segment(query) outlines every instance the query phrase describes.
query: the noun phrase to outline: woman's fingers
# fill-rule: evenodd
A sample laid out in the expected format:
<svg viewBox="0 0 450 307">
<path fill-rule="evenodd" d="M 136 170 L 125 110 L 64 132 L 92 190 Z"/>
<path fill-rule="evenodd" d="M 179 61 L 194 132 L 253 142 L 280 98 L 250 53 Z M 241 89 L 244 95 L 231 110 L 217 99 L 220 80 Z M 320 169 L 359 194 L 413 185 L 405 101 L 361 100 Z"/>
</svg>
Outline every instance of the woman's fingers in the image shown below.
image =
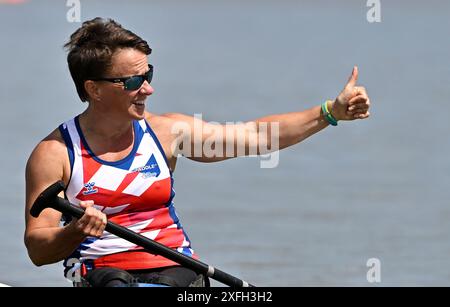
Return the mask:
<svg viewBox="0 0 450 307">
<path fill-rule="evenodd" d="M 348 108 L 347 109 L 347 115 L 352 115 L 356 113 L 363 113 L 367 112 L 370 106 L 370 101 L 366 94 L 361 94 L 357 96 L 350 99 Z"/>
<path fill-rule="evenodd" d="M 92 236 L 93 231 L 92 230 L 94 229 L 96 221 L 96 217 L 95 208 L 91 207 L 87 207 L 83 216 L 82 219 L 84 219 L 84 223 L 83 232 L 86 236 Z"/>
<path fill-rule="evenodd" d="M 97 210 L 97 218 L 95 226 L 96 231 L 95 236 L 97 237 L 101 237 L 106 226 L 107 220 L 106 215 L 103 213 Z"/>
<path fill-rule="evenodd" d="M 94 201 L 92 200 L 88 200 L 86 201 L 80 201 L 79 205 L 83 208 L 86 209 L 86 208 L 94 206 Z"/>
<path fill-rule="evenodd" d="M 358 108 L 356 108 L 346 112 L 348 114 L 346 115 L 352 116 L 356 114 L 362 114 L 366 113 L 369 109 L 370 108 L 366 106 L 362 106 Z"/>
<path fill-rule="evenodd" d="M 364 119 L 369 117 L 370 116 L 370 112 L 366 111 L 368 112 L 361 113 L 357 113 L 353 115 L 353 118 L 356 119 Z"/>
<path fill-rule="evenodd" d="M 77 222 L 78 228 L 85 236 L 101 237 L 106 226 L 107 220 L 106 215 L 93 207 L 94 203 L 93 201 L 83 201 L 79 203 L 81 207 L 85 208 L 85 212 L 81 219 Z"/>
<path fill-rule="evenodd" d="M 348 96 L 347 101 L 341 99 L 341 105 L 346 107 L 345 114 L 345 120 L 364 119 L 370 116 L 369 110 L 370 106 L 370 100 L 367 93 L 365 87 L 361 86 L 357 86 L 354 83 L 351 88 L 347 88 L 352 92 L 347 92 Z"/>
<path fill-rule="evenodd" d="M 89 217 L 89 222 L 85 230 L 90 234 L 87 235 L 91 236 L 100 237 L 102 234 L 106 225 L 106 218 L 105 214 L 96 209 L 91 207 L 86 209 L 90 211 L 87 213 Z"/>
<path fill-rule="evenodd" d="M 355 105 L 360 104 L 365 104 L 370 105 L 370 102 L 368 96 L 363 94 L 360 94 L 350 99 L 348 104 L 349 106 L 349 108 Z"/>
</svg>

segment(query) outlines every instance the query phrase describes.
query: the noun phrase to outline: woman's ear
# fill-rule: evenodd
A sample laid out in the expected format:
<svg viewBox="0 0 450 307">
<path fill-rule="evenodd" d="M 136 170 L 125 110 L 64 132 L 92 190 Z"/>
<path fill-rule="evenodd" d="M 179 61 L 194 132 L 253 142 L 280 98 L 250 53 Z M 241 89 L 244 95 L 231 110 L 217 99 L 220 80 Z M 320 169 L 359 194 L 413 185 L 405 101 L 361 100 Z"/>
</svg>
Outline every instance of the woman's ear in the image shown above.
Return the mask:
<svg viewBox="0 0 450 307">
<path fill-rule="evenodd" d="M 99 88 L 95 82 L 91 80 L 86 80 L 84 83 L 84 87 L 89 99 L 95 100 L 93 101 L 99 100 L 100 92 Z"/>
</svg>

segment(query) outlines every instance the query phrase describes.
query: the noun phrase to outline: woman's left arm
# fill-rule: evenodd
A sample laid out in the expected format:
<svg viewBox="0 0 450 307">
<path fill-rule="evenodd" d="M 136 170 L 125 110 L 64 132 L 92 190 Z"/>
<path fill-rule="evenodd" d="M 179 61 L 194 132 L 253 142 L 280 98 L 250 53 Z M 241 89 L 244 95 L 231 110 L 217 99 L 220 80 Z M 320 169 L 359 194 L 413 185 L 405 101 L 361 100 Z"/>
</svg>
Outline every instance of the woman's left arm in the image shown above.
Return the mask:
<svg viewBox="0 0 450 307">
<path fill-rule="evenodd" d="M 190 159 L 201 162 L 215 162 L 241 156 L 265 154 L 291 146 L 298 143 L 328 126 L 343 120 L 365 119 L 369 117 L 370 100 L 364 87 L 356 86 L 358 75 L 358 68 L 354 67 L 352 74 L 344 88 L 334 101 L 328 101 L 320 106 L 316 106 L 305 111 L 266 116 L 256 120 L 240 124 L 224 125 L 208 123 L 198 118 L 176 113 L 163 115 L 171 120 L 170 129 L 173 136 L 173 142 L 171 146 L 174 156 L 181 154 Z"/>
<path fill-rule="evenodd" d="M 261 118 L 254 121 L 254 131 L 258 131 L 257 137 L 261 138 L 260 134 L 262 125 L 271 126 L 278 125 L 277 136 L 272 136 L 273 130 L 267 134 L 267 140 L 268 144 L 267 148 L 271 148 L 270 140 L 278 139 L 279 144 L 278 149 L 282 149 L 298 143 L 323 129 L 332 123 L 337 124 L 338 121 L 347 121 L 359 119 L 364 119 L 369 117 L 370 100 L 364 87 L 356 85 L 358 77 L 358 68 L 354 67 L 352 74 L 344 88 L 334 101 L 331 100 L 324 102 L 324 105 L 314 107 L 305 111 L 276 115 L 272 115 Z M 327 111 L 331 115 L 331 119 L 326 118 Z"/>
</svg>

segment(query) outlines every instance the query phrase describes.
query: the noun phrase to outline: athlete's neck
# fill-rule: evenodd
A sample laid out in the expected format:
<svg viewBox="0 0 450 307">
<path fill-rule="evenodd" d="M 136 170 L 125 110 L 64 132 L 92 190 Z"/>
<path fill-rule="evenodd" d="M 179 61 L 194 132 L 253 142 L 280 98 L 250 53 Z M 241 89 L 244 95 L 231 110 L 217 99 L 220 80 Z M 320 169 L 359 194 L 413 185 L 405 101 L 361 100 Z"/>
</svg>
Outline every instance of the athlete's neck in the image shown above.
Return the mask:
<svg viewBox="0 0 450 307">
<path fill-rule="evenodd" d="M 133 133 L 133 125 L 131 120 L 127 119 L 119 118 L 115 118 L 111 114 L 107 114 L 99 112 L 94 112 L 88 107 L 79 117 L 79 122 L 83 132 L 89 134 L 111 140 L 120 139 L 125 136 L 128 136 Z"/>
</svg>

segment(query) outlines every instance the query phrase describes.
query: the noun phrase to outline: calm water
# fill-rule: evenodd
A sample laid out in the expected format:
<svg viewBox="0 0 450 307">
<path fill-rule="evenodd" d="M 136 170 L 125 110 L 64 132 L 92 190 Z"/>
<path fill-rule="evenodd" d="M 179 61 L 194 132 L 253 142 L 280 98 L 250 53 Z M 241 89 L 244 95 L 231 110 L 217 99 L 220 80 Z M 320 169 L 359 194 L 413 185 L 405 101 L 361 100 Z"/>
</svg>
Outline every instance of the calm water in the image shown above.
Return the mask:
<svg viewBox="0 0 450 307">
<path fill-rule="evenodd" d="M 82 1 L 82 20 L 97 16 L 112 17 L 147 39 L 154 50 L 150 60 L 155 66 L 154 93 L 147 108 L 155 112 L 202 113 L 205 120 L 224 121 L 251 120 L 268 114 L 294 111 L 308 108 L 336 95 L 344 84 L 354 63 L 360 66 L 360 82 L 367 87 L 373 103 L 371 120 L 339 124 L 337 128 L 330 127 L 302 143 L 281 152 L 279 167 L 261 170 L 258 158 L 245 158 L 214 164 L 201 164 L 184 159 L 179 161 L 175 175 L 176 203 L 178 212 L 196 250 L 204 261 L 261 286 L 295 286 L 318 285 L 368 286 L 366 260 L 376 257 L 381 261 L 382 286 L 450 285 L 450 205 L 450 149 L 448 105 L 450 77 L 450 3 L 446 1 L 382 1 L 382 23 L 370 24 L 366 21 L 366 1 L 329 1 L 129 1 Z M 86 106 L 79 102 L 67 69 L 62 45 L 80 24 L 67 22 L 65 1 L 31 1 L 21 5 L 0 5 L 0 100 L 3 110 L 0 115 L 1 167 L 3 174 L 0 187 L 2 213 L 0 217 L 0 281 L 18 286 L 66 286 L 59 264 L 37 268 L 29 262 L 23 242 L 24 172 L 26 160 L 37 142 L 63 121 L 81 112 Z"/>
</svg>

